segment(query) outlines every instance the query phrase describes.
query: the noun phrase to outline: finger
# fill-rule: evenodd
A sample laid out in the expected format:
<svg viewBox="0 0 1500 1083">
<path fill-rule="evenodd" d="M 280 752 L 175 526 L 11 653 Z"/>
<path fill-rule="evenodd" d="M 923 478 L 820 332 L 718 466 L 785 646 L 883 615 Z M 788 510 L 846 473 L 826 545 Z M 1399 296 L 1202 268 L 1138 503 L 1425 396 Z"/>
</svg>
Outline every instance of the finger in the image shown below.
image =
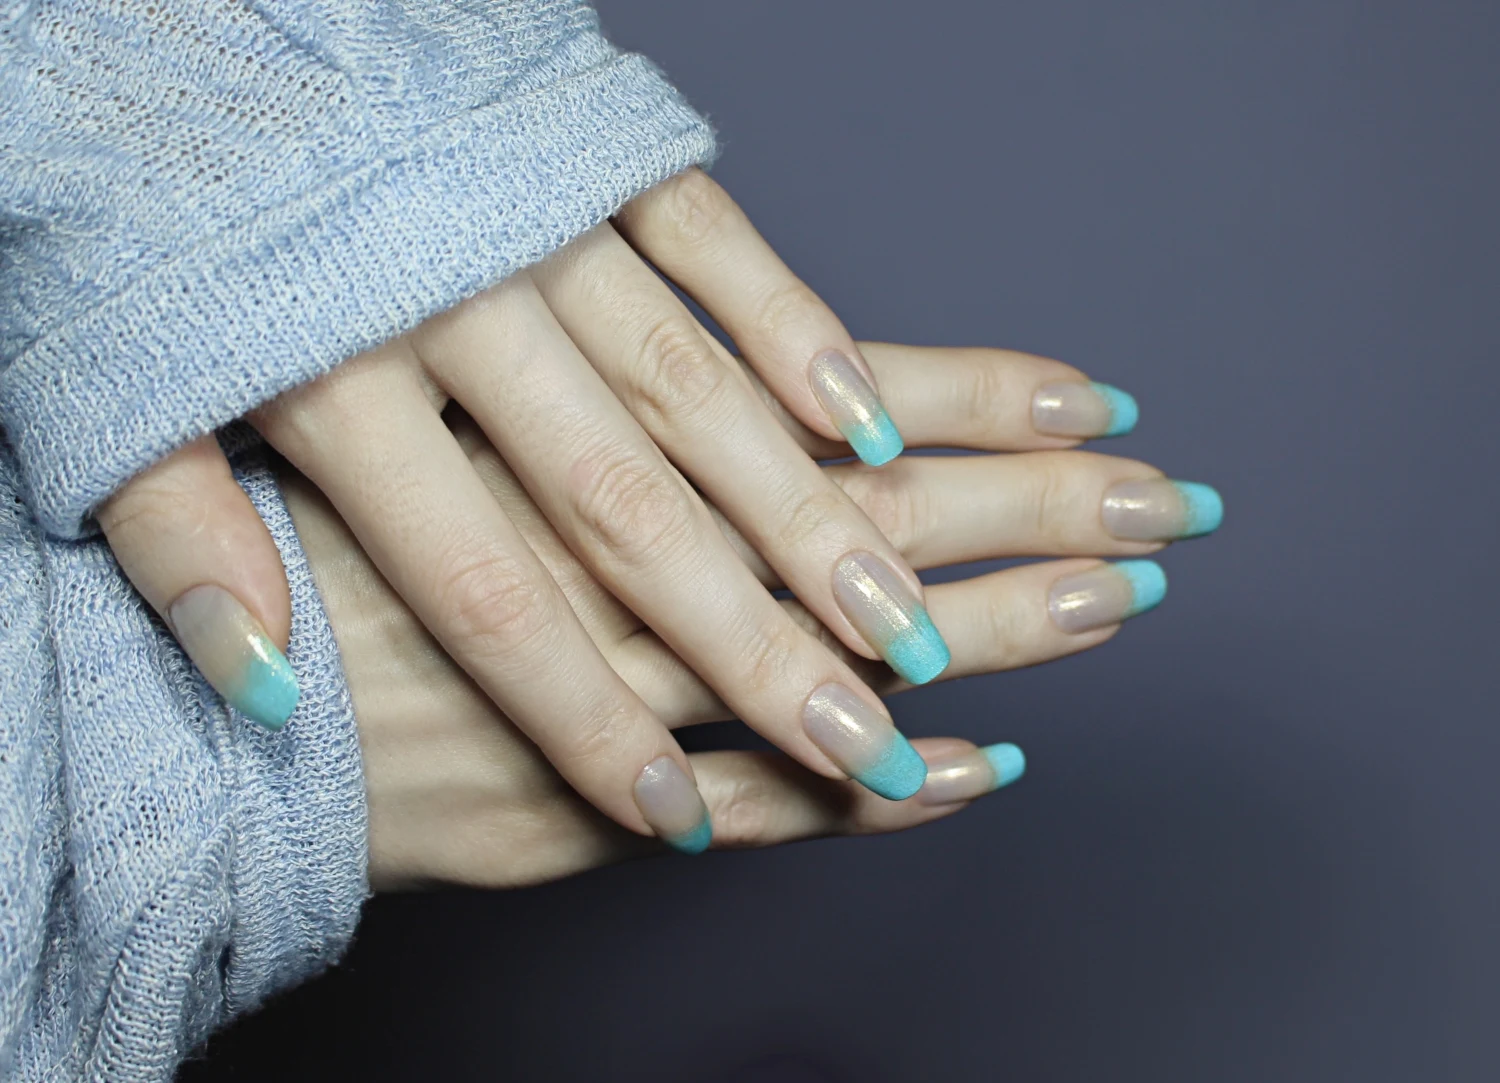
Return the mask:
<svg viewBox="0 0 1500 1083">
<path fill-rule="evenodd" d="M 445 412 L 445 420 L 488 490 L 548 571 L 595 642 L 611 646 L 641 629 L 641 621 L 597 580 L 570 550 L 473 419 L 456 405 Z"/>
<path fill-rule="evenodd" d="M 893 833 L 941 819 L 965 808 L 970 802 L 1013 783 L 1024 775 L 1026 760 L 1019 747 L 1006 743 L 979 748 L 971 742 L 955 738 L 929 738 L 912 741 L 928 768 L 928 780 L 912 800 L 888 801 L 853 783 L 813 775 L 788 758 L 774 753 L 728 751 L 697 753 L 691 756 L 713 818 L 715 850 L 760 848 L 823 837 Z M 612 854 L 608 845 L 582 848 L 583 853 L 600 861 L 642 855 L 643 847 L 635 840 L 624 839 Z"/>
<path fill-rule="evenodd" d="M 1122 622 L 1158 606 L 1166 594 L 1166 575 L 1154 561 L 1136 560 L 1108 564 L 1089 560 L 1068 560 L 1027 565 L 930 587 L 929 598 L 934 618 L 942 623 L 953 651 L 953 661 L 941 680 L 1010 670 L 1046 662 L 1101 645 L 1117 632 Z M 655 638 L 643 632 L 620 646 L 612 655 L 612 663 L 645 701 L 676 726 L 721 720 L 732 716 L 720 699 Z M 910 689 L 910 685 L 885 670 L 846 654 L 849 664 L 882 696 Z M 815 633 L 817 621 L 794 601 L 783 602 L 791 618 Z"/>
<path fill-rule="evenodd" d="M 428 369 L 480 425 L 581 562 L 731 704 L 740 718 L 809 768 L 834 775 L 846 772 L 886 792 L 919 788 L 924 770 L 880 703 L 829 650 L 793 623 L 735 555 L 700 500 L 582 356 L 524 273 L 420 330 L 414 339 Z M 826 739 L 834 724 L 823 716 L 836 707 L 851 719 L 840 735 L 857 734 L 860 742 Z"/>
<path fill-rule="evenodd" d="M 759 848 L 819 837 L 888 833 L 907 829 L 954 813 L 973 800 L 1013 783 L 1024 774 L 1025 758 L 1014 744 L 999 744 L 982 748 L 955 738 L 918 739 L 912 743 L 928 765 L 928 780 L 911 801 L 891 802 L 852 784 L 812 776 L 784 757 L 762 753 L 730 752 L 699 753 L 693 756 L 714 823 L 715 849 Z"/>
<path fill-rule="evenodd" d="M 886 538 L 795 443 L 713 349 L 687 308 L 606 224 L 532 272 L 538 288 L 560 325 L 650 436 L 778 572 L 780 578 L 847 646 L 869 658 L 882 657 L 915 684 L 932 679 L 946 662 L 947 650 L 921 605 L 922 583 Z M 898 623 L 883 619 L 894 608 L 904 615 Z"/>
<path fill-rule="evenodd" d="M 902 439 L 877 391 L 875 377 L 842 323 L 811 289 L 791 272 L 725 191 L 703 171 L 691 168 L 648 191 L 627 205 L 615 219 L 620 232 L 644 256 L 696 301 L 726 330 L 769 389 L 799 421 L 824 438 L 845 440 L 864 461 L 879 466 L 902 452 Z"/>
<path fill-rule="evenodd" d="M 207 435 L 174 452 L 128 482 L 98 509 L 96 517 L 122 569 L 150 605 L 162 616 L 200 672 L 233 708 L 270 730 L 281 729 L 293 712 L 299 695 L 296 677 L 284 654 L 290 631 L 290 594 L 280 555 L 262 519 L 236 480 L 214 437 Z"/>
<path fill-rule="evenodd" d="M 491 496 L 424 395 L 409 346 L 400 341 L 346 363 L 328 377 L 287 394 L 256 413 L 254 420 L 272 443 L 326 494 L 375 564 L 449 654 L 543 751 L 562 776 L 586 799 L 629 829 L 656 834 L 690 853 L 707 846 L 708 823 L 685 756 L 662 724 L 611 669 L 569 607 L 562 593 Z"/>
<path fill-rule="evenodd" d="M 1125 435 L 1134 428 L 1140 413 L 1135 399 L 1123 390 L 1092 380 L 1076 368 L 1051 359 L 1001 349 L 925 347 L 863 342 L 858 345 L 880 382 L 884 399 L 908 447 L 952 447 L 996 451 L 1068 448 L 1087 438 Z M 850 455 L 849 445 L 811 431 L 788 412 L 746 363 L 742 365 L 758 394 L 802 448 L 817 459 Z"/>
<path fill-rule="evenodd" d="M 1215 490 L 1199 483 L 1164 479 L 1156 468 L 1136 461 L 1077 451 L 1053 451 L 993 456 L 912 456 L 877 471 L 858 463 L 829 465 L 823 469 L 855 502 L 912 566 L 923 569 L 970 561 L 1025 556 L 1140 556 L 1160 550 L 1166 542 L 1210 532 L 1222 520 L 1222 501 Z M 728 520 L 719 516 L 719 526 L 744 561 L 768 587 L 780 587 L 780 577 Z"/>
<path fill-rule="evenodd" d="M 890 833 L 926 824 L 959 812 L 975 799 L 1015 782 L 1025 770 L 1025 758 L 1015 745 L 999 744 L 981 748 L 955 738 L 928 738 L 912 743 L 929 768 L 930 781 L 912 800 L 888 801 L 851 782 L 824 778 L 773 752 L 707 752 L 689 756 L 706 797 L 711 801 L 715 849 L 757 848 L 821 837 Z M 512 887 L 540 884 L 616 862 L 660 853 L 660 844 L 620 831 L 571 794 L 553 791 L 542 772 L 524 814 L 481 799 L 447 817 L 457 825 L 438 839 L 412 839 L 405 845 L 423 848 L 419 863 L 436 882 Z M 457 790 L 486 796 L 494 787 L 491 768 L 481 756 L 473 756 L 450 763 Z M 400 832 L 400 823 L 381 831 L 387 847 Z M 497 860 L 495 837 L 506 843 Z"/>
<path fill-rule="evenodd" d="M 1025 556 L 1144 555 L 1161 549 L 1166 542 L 1195 535 L 1208 525 L 1209 499 L 1197 484 L 1165 480 L 1158 469 L 1137 461 L 1076 450 L 976 456 L 910 457 L 877 472 L 859 463 L 827 467 L 829 476 L 844 489 L 915 567 L 928 568 L 967 561 Z M 1202 512 L 1184 515 L 1190 504 Z"/>
</svg>

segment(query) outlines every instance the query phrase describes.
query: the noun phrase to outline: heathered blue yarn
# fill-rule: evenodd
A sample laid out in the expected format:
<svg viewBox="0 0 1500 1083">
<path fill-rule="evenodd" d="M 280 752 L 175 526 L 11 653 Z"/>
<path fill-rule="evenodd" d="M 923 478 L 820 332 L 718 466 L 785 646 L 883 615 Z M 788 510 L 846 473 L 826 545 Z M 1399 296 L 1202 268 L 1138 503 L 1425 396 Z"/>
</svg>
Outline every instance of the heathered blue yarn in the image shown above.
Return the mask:
<svg viewBox="0 0 1500 1083">
<path fill-rule="evenodd" d="M 571 0 L 13 0 L 0 3 L 0 712 L 0 1079 L 163 1081 L 214 1026 L 328 965 L 348 942 L 365 892 L 365 811 L 356 732 L 333 638 L 274 483 L 238 434 L 239 475 L 280 545 L 293 592 L 292 660 L 303 698 L 284 731 L 270 734 L 226 710 L 123 577 L 87 521 L 91 508 L 147 463 L 554 251 L 654 183 L 713 155 L 713 133 L 645 59 L 619 53 L 600 36 L 592 9 Z"/>
<path fill-rule="evenodd" d="M 593 10 L 577 0 L 153 0 L 16 0 L 0 6 L 0 370 L 0 418 L 19 459 L 33 512 L 47 532 L 78 537 L 91 508 L 150 461 L 543 257 L 613 213 L 626 199 L 714 152 L 713 132 L 645 59 L 619 53 L 599 34 Z"/>
<path fill-rule="evenodd" d="M 238 476 L 271 528 L 286 565 L 294 603 L 290 656 L 301 682 L 303 701 L 284 731 L 272 735 L 226 709 L 122 575 L 102 538 L 73 541 L 47 536 L 19 498 L 18 471 L 11 449 L 0 442 L 0 901 L 0 1079 L 167 1080 L 180 1058 L 220 1023 L 332 963 L 350 938 L 367 887 L 364 791 L 353 714 L 333 638 L 274 482 L 251 449 L 237 453 Z"/>
</svg>

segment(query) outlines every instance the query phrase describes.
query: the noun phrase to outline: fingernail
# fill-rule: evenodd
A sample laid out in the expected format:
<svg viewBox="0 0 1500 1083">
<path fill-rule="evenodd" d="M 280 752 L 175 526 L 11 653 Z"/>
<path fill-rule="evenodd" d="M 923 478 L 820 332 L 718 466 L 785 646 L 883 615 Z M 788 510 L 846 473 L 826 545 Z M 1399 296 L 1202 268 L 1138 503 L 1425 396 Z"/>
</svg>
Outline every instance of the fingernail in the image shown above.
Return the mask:
<svg viewBox="0 0 1500 1083">
<path fill-rule="evenodd" d="M 712 825 L 707 808 L 692 779 L 672 757 L 664 755 L 652 761 L 643 769 L 634 786 L 634 797 L 641 814 L 659 838 L 678 851 L 690 855 L 699 854 L 708 848 L 712 839 Z"/>
<path fill-rule="evenodd" d="M 178 641 L 204 677 L 235 710 L 270 730 L 279 730 L 293 713 L 299 698 L 298 683 L 289 662 L 249 611 L 231 593 L 215 585 L 200 585 L 187 590 L 169 607 L 168 616 Z"/>
<path fill-rule="evenodd" d="M 1034 394 L 1032 404 L 1033 426 L 1038 433 L 1064 437 L 1111 437 L 1127 434 L 1133 430 L 1139 418 L 1139 409 L 1135 399 L 1128 393 L 1105 383 L 1056 382 L 1043 385 Z"/>
<path fill-rule="evenodd" d="M 817 688 L 809 698 L 803 710 L 803 725 L 808 737 L 844 771 L 871 791 L 890 800 L 904 800 L 921 790 L 927 773 L 926 764 L 887 717 L 845 686 L 829 682 Z"/>
<path fill-rule="evenodd" d="M 1078 633 L 1117 623 L 1156 607 L 1165 597 L 1168 579 L 1160 565 L 1151 560 L 1131 560 L 1103 566 L 1057 580 L 1050 589 L 1048 607 L 1053 623 L 1065 633 Z"/>
<path fill-rule="evenodd" d="M 1117 539 L 1150 541 L 1189 538 L 1211 533 L 1220 526 L 1224 513 L 1222 497 L 1212 487 L 1200 483 L 1161 479 L 1120 482 L 1106 491 L 1101 516 L 1106 530 Z"/>
<path fill-rule="evenodd" d="M 949 648 L 935 627 L 921 601 L 884 561 L 869 553 L 856 553 L 845 557 L 834 569 L 834 592 L 837 603 L 855 628 L 903 679 L 914 685 L 924 684 L 939 675 L 952 660 Z"/>
<path fill-rule="evenodd" d="M 974 799 L 1010 784 L 1024 775 L 1026 763 L 1024 752 L 1014 744 L 1001 743 L 933 761 L 928 764 L 927 781 L 916 797 L 924 805 L 944 805 Z"/>
<path fill-rule="evenodd" d="M 839 351 L 829 350 L 815 358 L 810 367 L 811 383 L 815 394 L 835 425 L 861 460 L 870 465 L 880 466 L 897 457 L 903 451 L 903 441 L 875 390 L 849 358 Z"/>
</svg>

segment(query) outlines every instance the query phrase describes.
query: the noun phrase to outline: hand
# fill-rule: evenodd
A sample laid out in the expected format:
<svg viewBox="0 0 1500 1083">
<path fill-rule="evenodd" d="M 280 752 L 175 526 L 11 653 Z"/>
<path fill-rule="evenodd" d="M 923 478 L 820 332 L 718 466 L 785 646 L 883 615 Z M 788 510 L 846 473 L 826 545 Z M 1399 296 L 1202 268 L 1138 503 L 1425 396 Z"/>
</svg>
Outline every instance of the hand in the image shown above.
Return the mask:
<svg viewBox="0 0 1500 1083">
<path fill-rule="evenodd" d="M 586 806 L 525 737 L 453 663 L 379 575 L 352 534 L 313 486 L 295 475 L 284 480 L 287 499 L 339 643 L 358 717 L 369 798 L 372 883 L 381 888 L 436 882 L 498 887 L 542 882 L 661 847 L 617 828 Z M 1104 527 L 1111 493 L 1149 493 L 1173 486 L 1144 464 L 1078 451 L 1036 450 L 1020 455 L 912 458 L 882 472 L 857 464 L 824 467 L 919 568 L 983 558 L 1093 553 L 1138 557 L 1161 545 L 1118 538 Z M 913 741 L 930 770 L 914 801 L 888 802 L 853 784 L 823 778 L 776 754 L 717 752 L 689 756 L 712 817 L 714 847 L 760 846 L 820 835 L 898 830 L 944 816 L 1018 776 L 1025 763 L 1015 747 L 944 738 Z M 948 631 L 954 659 L 945 679 L 1035 664 L 1101 644 L 1115 634 L 1121 621 L 1160 602 L 1166 584 L 1154 562 L 1069 559 L 1025 566 L 930 588 L 931 611 Z M 1037 434 L 1035 403 L 1047 426 L 1058 395 L 1083 404 L 1076 373 L 1055 362 L 991 350 L 932 350 L 867 344 L 865 350 L 906 433 L 920 442 L 954 442 L 979 449 L 1057 448 L 1066 441 Z M 582 566 L 475 424 L 460 414 L 453 416 L 454 433 L 477 474 L 557 583 L 610 664 L 671 728 L 730 717 L 723 700 Z M 838 644 L 835 648 L 885 693 L 910 686 Z M 1124 533 L 1142 533 L 1143 517 L 1162 513 L 1148 502 L 1107 515 Z M 814 632 L 820 623 L 800 602 L 780 602 L 789 619 Z M 840 449 L 787 421 L 798 441 L 817 455 Z M 774 574 L 741 539 L 733 539 L 765 584 L 775 585 Z"/>
<path fill-rule="evenodd" d="M 691 774 L 669 731 L 606 663 L 512 523 L 489 497 L 438 416 L 450 394 L 476 418 L 590 572 L 641 616 L 754 727 L 815 771 L 841 779 L 849 769 L 888 797 L 916 792 L 926 768 L 885 718 L 881 769 L 839 763 L 803 731 L 802 710 L 814 693 L 844 698 L 876 717 L 884 710 L 844 662 L 790 619 L 736 557 L 678 467 L 722 508 L 825 624 L 864 657 L 886 656 L 912 680 L 929 680 L 947 664 L 947 649 L 922 606 L 920 581 L 879 532 L 795 444 L 726 355 L 624 238 L 704 302 L 797 415 L 829 438 L 844 432 L 865 455 L 884 460 L 900 448 L 854 345 L 835 317 L 785 268 L 717 185 L 695 170 L 641 197 L 615 227 L 603 225 L 555 257 L 253 412 L 251 422 L 331 499 L 378 567 L 448 651 L 582 793 L 617 821 L 641 833 L 655 831 L 638 786 L 663 771 Z M 200 441 L 132 482 L 100 509 L 99 520 L 127 574 L 164 617 L 206 677 L 246 714 L 276 728 L 295 705 L 295 679 L 279 648 L 286 634 L 286 602 L 273 551 L 213 444 Z"/>
<path fill-rule="evenodd" d="M 865 658 L 884 657 L 911 681 L 929 680 L 948 663 L 948 648 L 930 620 L 914 573 L 869 520 L 802 452 L 730 360 L 611 226 L 603 226 L 554 258 L 256 411 L 252 419 L 271 442 L 328 495 L 375 563 L 446 650 L 583 795 L 627 828 L 661 834 L 647 789 L 691 789 L 691 767 L 665 725 L 609 666 L 506 514 L 490 497 L 438 416 L 449 393 L 472 414 L 587 570 L 645 621 L 742 719 L 810 769 L 831 778 L 852 776 L 885 797 L 904 798 L 919 789 L 926 768 L 846 662 L 790 618 L 736 556 L 668 454 L 843 645 Z M 841 417 L 854 445 L 878 460 L 891 450 L 889 419 L 856 364 L 859 352 L 833 316 L 784 268 L 718 187 L 694 171 L 646 195 L 620 221 L 639 249 L 698 298 L 745 347 L 751 364 L 786 408 L 827 441 Z M 291 670 L 231 587 L 265 563 L 231 561 L 249 527 L 227 532 L 218 513 L 191 509 L 206 493 L 205 473 L 228 473 L 200 448 L 190 453 L 192 488 L 152 472 L 111 502 L 99 517 L 126 570 L 166 617 L 197 664 L 238 705 L 285 718 Z M 816 719 L 857 714 L 868 740 L 857 750 L 838 743 Z M 226 510 L 244 497 L 226 492 L 209 504 Z M 676 840 L 689 848 L 702 842 L 697 830 Z"/>
</svg>

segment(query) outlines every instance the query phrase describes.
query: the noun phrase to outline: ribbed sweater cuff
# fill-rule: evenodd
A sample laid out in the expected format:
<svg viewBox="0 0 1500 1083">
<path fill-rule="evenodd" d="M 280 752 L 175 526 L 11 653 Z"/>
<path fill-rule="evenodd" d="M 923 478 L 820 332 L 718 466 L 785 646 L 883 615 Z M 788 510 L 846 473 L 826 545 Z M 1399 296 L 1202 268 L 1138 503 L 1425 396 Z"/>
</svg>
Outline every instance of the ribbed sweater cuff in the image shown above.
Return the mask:
<svg viewBox="0 0 1500 1083">
<path fill-rule="evenodd" d="M 608 217 L 632 196 L 714 153 L 713 133 L 647 60 L 627 54 L 522 97 L 473 111 L 423 134 L 399 155 L 371 164 L 190 249 L 32 346 L 4 372 L 6 416 L 0 419 L 18 452 L 37 519 L 52 534 L 77 536 L 94 506 L 132 475 L 180 444 L 214 429 L 541 258 Z"/>
<path fill-rule="evenodd" d="M 284 731 L 272 734 L 237 718 L 222 732 L 221 766 L 229 775 L 234 845 L 230 889 L 233 906 L 232 954 L 225 972 L 224 1001 L 230 1015 L 238 1014 L 276 992 L 305 980 L 337 960 L 349 943 L 367 893 L 367 809 L 355 717 L 330 626 L 282 497 L 257 441 L 237 426 L 224 440 L 238 478 L 268 526 L 280 550 L 291 590 L 292 624 L 288 656 L 296 670 L 301 691 L 299 707 Z"/>
</svg>

